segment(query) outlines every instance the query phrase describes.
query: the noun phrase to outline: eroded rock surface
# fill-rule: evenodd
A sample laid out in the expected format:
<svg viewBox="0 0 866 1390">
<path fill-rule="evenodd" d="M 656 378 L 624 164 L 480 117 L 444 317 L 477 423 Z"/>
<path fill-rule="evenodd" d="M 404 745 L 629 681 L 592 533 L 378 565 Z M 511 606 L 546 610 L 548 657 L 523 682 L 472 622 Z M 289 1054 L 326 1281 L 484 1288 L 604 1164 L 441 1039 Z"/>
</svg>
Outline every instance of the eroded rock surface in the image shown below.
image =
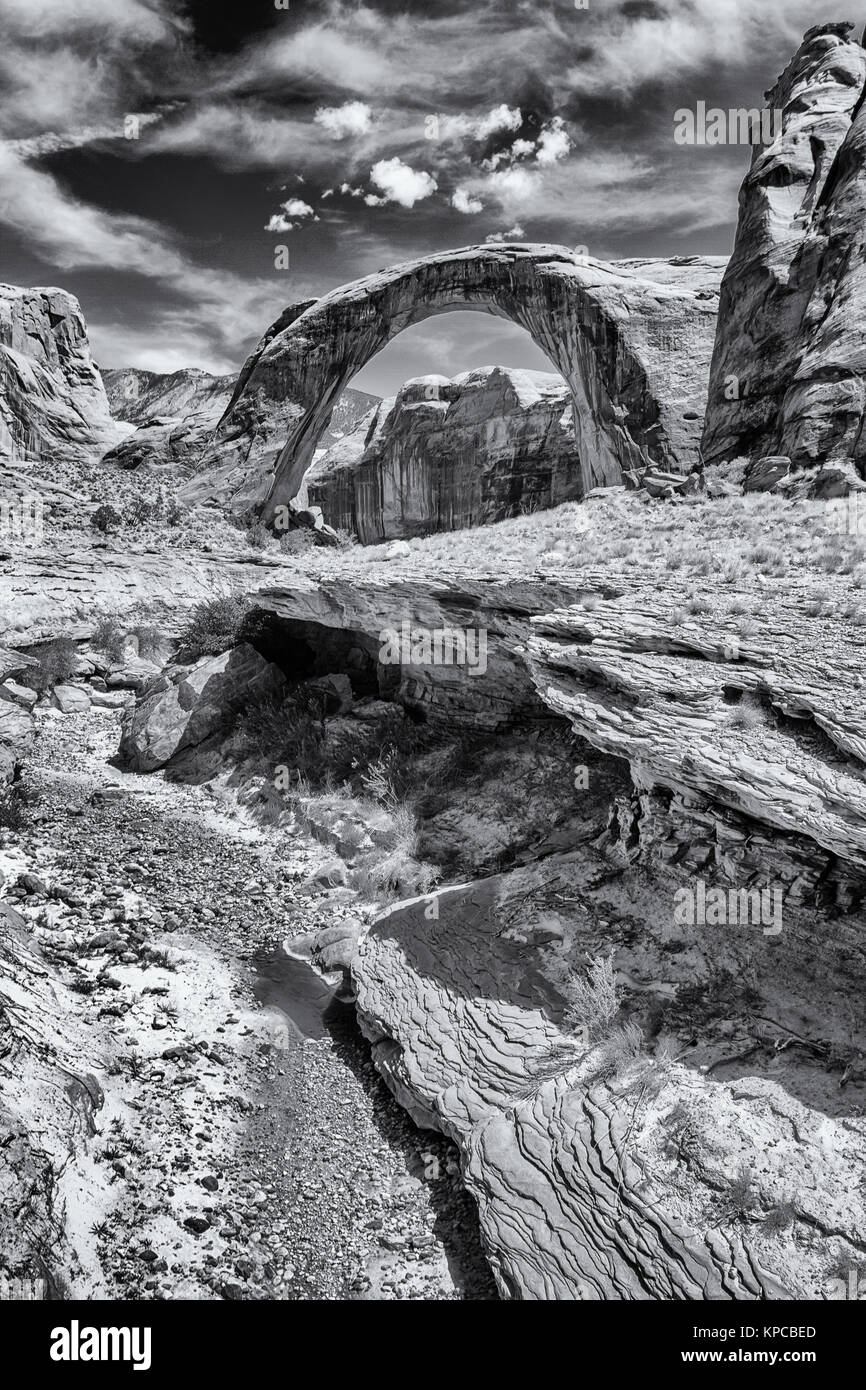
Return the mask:
<svg viewBox="0 0 866 1390">
<path fill-rule="evenodd" d="M 0 465 L 20 474 L 24 484 L 34 464 L 62 465 L 92 462 L 124 433 L 112 421 L 107 397 L 99 372 L 91 358 L 84 319 L 76 297 L 58 288 L 22 288 L 3 284 L 0 288 Z"/>
<path fill-rule="evenodd" d="M 705 463 L 783 455 L 798 469 L 811 470 L 809 485 L 818 490 L 862 480 L 866 455 L 861 437 L 865 403 L 862 351 L 862 251 L 866 118 L 861 101 L 866 75 L 866 50 L 849 36 L 851 24 L 825 24 L 812 29 L 767 98 L 767 108 L 783 111 L 782 129 L 772 145 L 755 147 L 751 168 L 742 187 L 736 245 L 723 282 L 702 452 Z"/>
<path fill-rule="evenodd" d="M 327 524 L 354 532 L 365 543 L 492 522 L 528 510 L 551 506 L 582 495 L 583 481 L 575 440 L 571 395 L 562 378 L 538 372 L 494 367 L 472 370 L 452 380 L 432 375 L 406 382 L 396 396 L 383 401 L 346 436 L 314 463 L 304 484 L 310 502 L 321 507 Z"/>
</svg>

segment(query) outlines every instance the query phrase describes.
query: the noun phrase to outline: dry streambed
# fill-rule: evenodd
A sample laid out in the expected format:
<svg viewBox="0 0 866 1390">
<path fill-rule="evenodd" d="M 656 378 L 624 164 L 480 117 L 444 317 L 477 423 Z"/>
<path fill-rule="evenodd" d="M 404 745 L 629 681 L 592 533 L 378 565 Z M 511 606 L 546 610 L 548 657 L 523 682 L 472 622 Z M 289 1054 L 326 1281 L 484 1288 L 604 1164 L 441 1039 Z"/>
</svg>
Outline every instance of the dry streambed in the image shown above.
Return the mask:
<svg viewBox="0 0 866 1390">
<path fill-rule="evenodd" d="M 480 1247 L 474 1205 L 462 1188 L 454 1148 L 439 1136 L 417 1130 L 379 1080 L 349 1007 L 328 1001 L 315 978 L 258 972 L 290 931 L 321 929 L 346 912 L 323 890 L 298 899 L 292 889 L 322 861 L 323 849 L 299 832 L 294 838 L 252 824 L 234 803 L 207 789 L 117 772 L 109 762 L 118 744 L 117 714 L 94 710 L 86 715 L 45 715 L 28 774 L 36 793 L 33 825 L 17 834 L 5 833 L 0 854 L 3 931 L 0 937 L 0 1129 L 2 1133 L 0 1254 L 10 1275 L 44 1278 L 60 1296 L 247 1299 L 496 1298 Z"/>
</svg>

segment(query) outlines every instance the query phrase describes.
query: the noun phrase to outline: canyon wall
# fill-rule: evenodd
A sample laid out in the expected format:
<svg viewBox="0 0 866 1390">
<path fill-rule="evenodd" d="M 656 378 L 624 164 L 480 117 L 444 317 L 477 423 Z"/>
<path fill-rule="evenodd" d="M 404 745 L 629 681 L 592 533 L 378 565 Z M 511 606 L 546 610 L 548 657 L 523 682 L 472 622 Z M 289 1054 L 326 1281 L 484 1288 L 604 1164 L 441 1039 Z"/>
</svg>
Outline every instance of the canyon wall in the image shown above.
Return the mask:
<svg viewBox="0 0 866 1390">
<path fill-rule="evenodd" d="M 453 380 L 433 375 L 406 382 L 395 397 L 385 400 L 311 466 L 304 486 L 310 503 L 321 507 L 327 524 L 354 532 L 365 543 L 489 523 L 526 511 L 549 507 L 582 496 L 582 472 L 576 446 L 570 392 L 561 378 L 539 372 L 493 367 L 466 372 Z"/>
</svg>

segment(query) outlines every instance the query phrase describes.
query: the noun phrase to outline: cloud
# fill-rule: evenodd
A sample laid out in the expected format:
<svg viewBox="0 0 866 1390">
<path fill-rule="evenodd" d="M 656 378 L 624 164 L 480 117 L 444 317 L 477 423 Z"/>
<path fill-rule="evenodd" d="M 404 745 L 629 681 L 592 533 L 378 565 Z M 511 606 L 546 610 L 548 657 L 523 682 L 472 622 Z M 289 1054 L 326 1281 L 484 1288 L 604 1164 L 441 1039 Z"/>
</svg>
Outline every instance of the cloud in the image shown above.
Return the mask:
<svg viewBox="0 0 866 1390">
<path fill-rule="evenodd" d="M 507 169 L 493 172 L 488 181 L 488 187 L 503 205 L 524 204 L 531 199 L 539 196 L 541 175 L 530 171 L 523 166 L 513 166 Z"/>
<path fill-rule="evenodd" d="M 566 157 L 571 148 L 572 140 L 561 117 L 555 115 L 547 126 L 543 128 L 539 136 L 536 157 L 536 162 L 541 165 L 551 165 Z"/>
<path fill-rule="evenodd" d="M 418 171 L 405 164 L 401 159 L 395 157 L 387 160 L 381 160 L 374 165 L 370 172 L 371 183 L 383 193 L 384 201 L 394 202 L 407 209 L 413 208 L 416 203 L 429 197 L 437 190 L 438 186 L 436 179 L 426 171 Z"/>
<path fill-rule="evenodd" d="M 485 239 L 486 243 L 494 244 L 499 243 L 510 242 L 524 239 L 526 234 L 524 228 L 518 224 L 516 224 L 506 231 L 489 234 Z"/>
<path fill-rule="evenodd" d="M 270 219 L 264 228 L 265 232 L 282 233 L 287 232 L 296 228 L 299 224 L 291 222 L 281 213 L 276 213 L 271 215 Z"/>
<path fill-rule="evenodd" d="M 161 294 L 175 296 L 199 325 L 207 324 L 211 339 L 226 354 L 241 355 L 241 345 L 273 319 L 276 295 L 273 282 L 245 279 L 230 272 L 199 265 L 188 256 L 172 234 L 153 220 L 107 212 L 72 197 L 53 176 L 22 161 L 8 146 L 0 143 L 0 185 L 4 190 L 3 222 L 57 270 L 80 269 L 108 270 L 145 277 L 155 283 Z"/>
<path fill-rule="evenodd" d="M 482 202 L 462 188 L 457 188 L 452 195 L 450 202 L 452 207 L 463 214 L 472 214 L 481 212 L 483 208 Z"/>
<path fill-rule="evenodd" d="M 300 199 L 295 198 L 288 200 L 280 205 L 289 217 L 299 217 L 301 218 L 314 215 L 314 209 L 307 203 Z"/>
<path fill-rule="evenodd" d="M 347 102 L 338 107 L 322 107 L 316 111 L 314 119 L 333 139 L 340 140 L 350 136 L 361 136 L 372 128 L 372 109 L 366 104 L 358 100 Z"/>
</svg>

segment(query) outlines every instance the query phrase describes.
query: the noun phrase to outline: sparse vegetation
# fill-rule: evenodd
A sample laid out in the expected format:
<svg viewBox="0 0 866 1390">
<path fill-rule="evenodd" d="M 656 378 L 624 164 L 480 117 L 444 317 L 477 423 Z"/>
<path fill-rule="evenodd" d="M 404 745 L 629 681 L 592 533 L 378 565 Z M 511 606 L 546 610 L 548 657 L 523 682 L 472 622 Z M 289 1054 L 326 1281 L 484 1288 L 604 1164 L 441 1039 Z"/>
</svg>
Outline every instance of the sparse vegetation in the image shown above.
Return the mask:
<svg viewBox="0 0 866 1390">
<path fill-rule="evenodd" d="M 28 653 L 36 659 L 37 665 L 28 669 L 27 679 L 31 687 L 41 694 L 51 690 L 56 685 L 69 680 L 76 670 L 78 656 L 76 643 L 70 638 L 61 637 L 40 645 Z"/>
<path fill-rule="evenodd" d="M 196 660 L 203 656 L 219 654 L 228 650 L 242 640 L 242 628 L 251 611 L 250 602 L 240 595 L 223 595 L 199 603 L 193 610 L 180 636 L 179 651 L 183 658 Z"/>
<path fill-rule="evenodd" d="M 605 957 L 599 955 L 590 960 L 585 978 L 578 977 L 572 983 L 569 1016 L 572 1026 L 584 1027 L 590 1042 L 597 1042 L 607 1034 L 620 1008 L 620 1001 L 616 983 L 612 954 Z"/>
</svg>

